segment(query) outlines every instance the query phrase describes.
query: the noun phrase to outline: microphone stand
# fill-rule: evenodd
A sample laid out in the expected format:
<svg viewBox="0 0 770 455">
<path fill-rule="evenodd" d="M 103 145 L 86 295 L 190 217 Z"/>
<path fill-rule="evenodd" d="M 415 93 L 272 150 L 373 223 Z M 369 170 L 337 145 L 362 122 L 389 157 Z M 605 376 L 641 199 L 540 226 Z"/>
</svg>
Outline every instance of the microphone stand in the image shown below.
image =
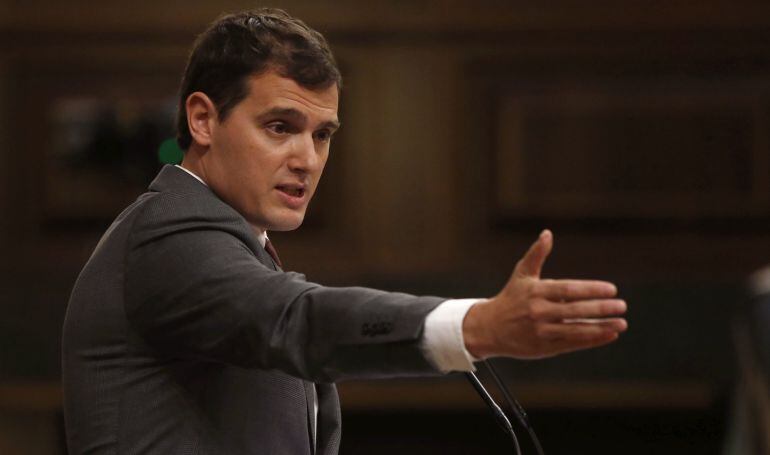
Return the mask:
<svg viewBox="0 0 770 455">
<path fill-rule="evenodd" d="M 516 417 L 518 421 L 527 431 L 534 445 L 538 455 L 544 455 L 544 451 L 524 409 L 510 393 L 491 362 L 484 360 L 482 362 L 485 366 L 493 378 L 496 384 L 502 393 L 511 411 Z M 465 372 L 466 377 L 491 410 L 496 420 L 501 427 L 512 439 L 516 455 L 521 455 L 521 451 L 517 437 L 508 418 L 502 410 L 496 403 L 475 374 L 471 372 Z"/>
<path fill-rule="evenodd" d="M 519 422 L 527 431 L 534 445 L 538 455 L 545 455 L 540 442 L 529 420 L 527 413 L 521 405 L 510 393 L 501 378 L 492 364 L 491 361 L 483 360 L 482 362 L 490 373 L 498 387 L 502 393 L 511 411 L 516 417 Z"/>
<path fill-rule="evenodd" d="M 465 375 L 477 392 L 486 403 L 494 415 L 498 423 L 501 427 L 511 438 L 517 455 L 521 455 L 521 451 L 517 437 L 509 420 L 504 413 L 484 387 L 477 377 L 473 372 L 466 372 Z"/>
</svg>

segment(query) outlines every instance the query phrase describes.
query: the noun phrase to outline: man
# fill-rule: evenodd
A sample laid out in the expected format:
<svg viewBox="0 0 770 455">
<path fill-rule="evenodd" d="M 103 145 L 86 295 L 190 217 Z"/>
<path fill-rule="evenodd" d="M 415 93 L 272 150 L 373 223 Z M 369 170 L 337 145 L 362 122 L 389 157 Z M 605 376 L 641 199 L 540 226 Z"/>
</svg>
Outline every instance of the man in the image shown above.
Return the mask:
<svg viewBox="0 0 770 455">
<path fill-rule="evenodd" d="M 494 356 L 534 358 L 610 343 L 625 329 L 625 302 L 615 299 L 615 286 L 605 282 L 539 280 L 540 269 L 552 246 L 552 235 L 545 230 L 517 266 L 510 282 L 492 299 L 452 301 L 358 288 L 330 288 L 307 282 L 302 275 L 282 272 L 276 253 L 266 236 L 268 230 L 292 230 L 300 226 L 329 154 L 330 139 L 340 124 L 337 115 L 340 76 L 323 36 L 281 11 L 261 10 L 222 17 L 199 37 L 191 54 L 180 91 L 178 144 L 186 151 L 181 167 L 165 166 L 144 194 L 118 217 L 105 234 L 75 284 L 64 325 L 63 362 L 66 431 L 70 453 L 215 454 L 337 454 L 340 434 L 339 406 L 333 382 L 340 379 L 439 374 L 455 370 L 473 370 L 472 360 Z"/>
</svg>

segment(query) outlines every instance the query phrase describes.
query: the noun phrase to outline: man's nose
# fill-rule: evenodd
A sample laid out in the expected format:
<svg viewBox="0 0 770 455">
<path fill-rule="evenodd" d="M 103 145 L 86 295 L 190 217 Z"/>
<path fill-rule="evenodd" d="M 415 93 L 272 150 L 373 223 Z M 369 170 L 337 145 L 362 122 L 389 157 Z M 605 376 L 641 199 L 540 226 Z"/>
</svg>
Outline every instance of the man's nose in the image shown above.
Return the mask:
<svg viewBox="0 0 770 455">
<path fill-rule="evenodd" d="M 292 152 L 288 164 L 291 170 L 299 172 L 308 172 L 314 169 L 319 164 L 319 158 L 316 149 L 316 145 L 314 140 L 312 134 L 303 134 L 295 136 L 292 146 Z"/>
</svg>

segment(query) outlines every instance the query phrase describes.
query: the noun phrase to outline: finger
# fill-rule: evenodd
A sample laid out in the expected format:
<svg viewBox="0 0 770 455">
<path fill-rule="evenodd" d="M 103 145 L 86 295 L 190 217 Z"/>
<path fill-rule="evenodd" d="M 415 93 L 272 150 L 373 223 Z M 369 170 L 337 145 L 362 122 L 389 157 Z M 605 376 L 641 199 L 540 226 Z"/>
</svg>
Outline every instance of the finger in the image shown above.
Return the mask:
<svg viewBox="0 0 770 455">
<path fill-rule="evenodd" d="M 553 235 L 548 229 L 544 230 L 517 264 L 514 270 L 514 274 L 519 276 L 534 277 L 539 277 L 544 263 L 552 249 L 553 241 Z"/>
<path fill-rule="evenodd" d="M 559 323 L 544 323 L 539 325 L 537 330 L 540 337 L 547 340 L 579 343 L 584 342 L 589 342 L 597 338 L 606 338 L 611 334 L 615 334 L 627 330 L 628 325 L 626 320 L 622 318 L 609 318 L 607 319 L 595 319 L 590 322 L 586 321 Z"/>
<path fill-rule="evenodd" d="M 538 320 L 542 320 L 561 321 L 566 319 L 571 320 L 602 318 L 621 315 L 626 312 L 627 306 L 625 301 L 618 299 L 599 299 L 597 300 L 583 300 L 575 302 L 563 303 L 556 303 L 545 301 L 538 302 L 532 305 L 530 314 L 533 319 Z"/>
<path fill-rule="evenodd" d="M 625 332 L 628 328 L 628 323 L 625 318 L 615 317 L 609 318 L 583 318 L 565 319 L 561 321 L 565 325 L 578 325 L 585 327 L 592 325 L 601 327 L 605 330 L 619 332 Z"/>
<path fill-rule="evenodd" d="M 560 354 L 581 350 L 599 347 L 609 344 L 615 341 L 619 338 L 619 334 L 616 332 L 612 332 L 607 334 L 595 337 L 580 341 L 567 340 L 563 340 L 556 342 L 555 350 Z"/>
<path fill-rule="evenodd" d="M 552 301 L 566 301 L 590 299 L 603 299 L 615 297 L 617 293 L 617 289 L 614 284 L 605 281 L 583 280 L 541 280 L 534 285 L 533 292 L 536 295 Z"/>
</svg>

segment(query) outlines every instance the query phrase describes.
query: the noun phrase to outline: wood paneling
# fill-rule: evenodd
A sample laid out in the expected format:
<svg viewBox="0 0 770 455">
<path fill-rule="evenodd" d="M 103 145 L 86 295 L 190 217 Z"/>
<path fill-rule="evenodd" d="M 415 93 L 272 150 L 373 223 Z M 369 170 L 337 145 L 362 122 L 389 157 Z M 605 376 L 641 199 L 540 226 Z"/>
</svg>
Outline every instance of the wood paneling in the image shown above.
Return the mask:
<svg viewBox="0 0 770 455">
<path fill-rule="evenodd" d="M 496 196 L 495 216 L 508 219 L 545 218 L 590 219 L 639 218 L 651 220 L 749 219 L 770 217 L 770 191 L 765 177 L 770 156 L 766 138 L 770 126 L 762 112 L 770 103 L 770 71 L 764 65 L 748 71 L 733 71 L 723 67 L 721 75 L 709 67 L 693 71 L 689 77 L 681 77 L 681 62 L 672 62 L 670 66 L 650 67 L 641 61 L 632 71 L 606 71 L 614 62 L 585 61 L 577 74 L 558 64 L 542 64 L 537 74 L 518 75 L 515 71 L 497 81 L 489 109 L 496 113 L 497 141 L 493 158 L 493 192 Z"/>
<path fill-rule="evenodd" d="M 765 1 L 754 0 L 731 2 L 720 0 L 706 0 L 698 2 L 687 0 L 660 0 L 637 2 L 595 1 L 589 6 L 578 0 L 559 0 L 543 5 L 521 0 L 481 0 L 471 3 L 460 0 L 372 0 L 363 5 L 355 0 L 333 0 L 321 3 L 305 0 L 281 0 L 271 4 L 284 8 L 326 32 L 337 30 L 354 30 L 371 33 L 390 33 L 394 31 L 416 31 L 421 33 L 439 30 L 456 30 L 462 32 L 477 30 L 597 30 L 646 30 L 702 28 L 727 28 L 750 29 L 766 26 L 770 8 Z M 255 3 L 244 0 L 224 0 L 214 3 L 204 0 L 187 1 L 182 8 L 178 3 L 137 0 L 127 12 L 125 2 L 106 0 L 95 4 L 86 0 L 71 0 L 65 3 L 43 0 L 28 0 L 24 2 L 5 0 L 0 3 L 0 27 L 11 29 L 24 28 L 35 30 L 76 31 L 87 29 L 98 31 L 132 31 L 155 32 L 165 30 L 198 29 L 222 12 L 253 8 Z"/>
</svg>

